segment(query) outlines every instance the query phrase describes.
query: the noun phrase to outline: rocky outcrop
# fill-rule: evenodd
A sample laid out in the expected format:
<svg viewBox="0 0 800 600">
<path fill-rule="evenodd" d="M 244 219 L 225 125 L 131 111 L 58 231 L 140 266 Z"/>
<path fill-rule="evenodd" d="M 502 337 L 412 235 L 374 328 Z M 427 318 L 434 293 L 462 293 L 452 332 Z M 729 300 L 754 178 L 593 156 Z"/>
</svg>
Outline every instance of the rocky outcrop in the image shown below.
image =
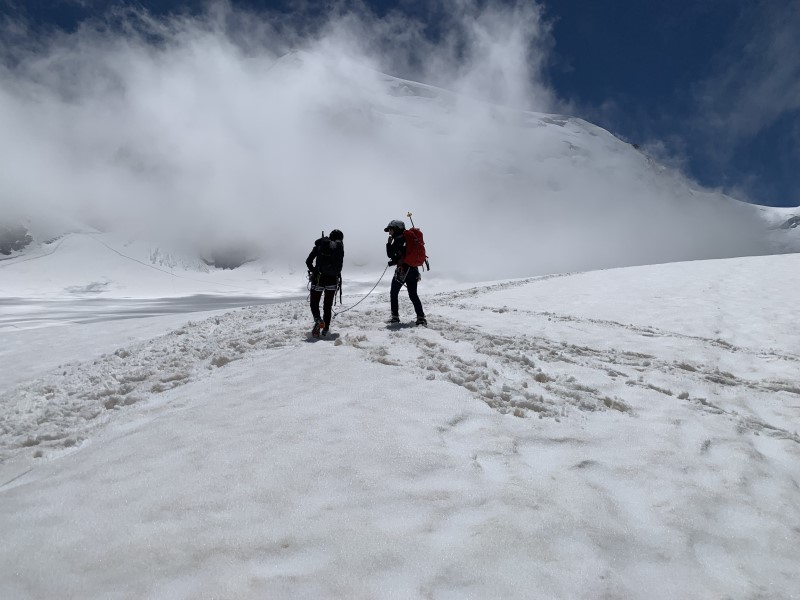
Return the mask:
<svg viewBox="0 0 800 600">
<path fill-rule="evenodd" d="M 800 224 L 800 215 L 795 215 L 790 218 L 781 225 L 780 226 L 781 229 L 792 229 L 797 228 Z"/>
<path fill-rule="evenodd" d="M 22 226 L 12 227 L 0 226 L 0 254 L 5 255 L 9 255 L 13 252 L 17 252 L 23 249 L 31 243 L 33 239 L 26 228 Z"/>
</svg>

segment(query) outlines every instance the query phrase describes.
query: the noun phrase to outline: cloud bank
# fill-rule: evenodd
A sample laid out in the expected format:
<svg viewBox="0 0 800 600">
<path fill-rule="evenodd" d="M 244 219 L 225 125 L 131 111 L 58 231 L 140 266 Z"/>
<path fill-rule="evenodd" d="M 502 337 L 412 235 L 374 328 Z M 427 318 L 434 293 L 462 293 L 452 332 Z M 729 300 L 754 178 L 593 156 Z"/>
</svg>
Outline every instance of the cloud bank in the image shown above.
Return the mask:
<svg viewBox="0 0 800 600">
<path fill-rule="evenodd" d="M 143 12 L 110 13 L 104 22 L 87 23 L 74 34 L 53 36 L 27 45 L 5 45 L 0 76 L 0 196 L 4 211 L 59 211 L 105 229 L 122 229 L 134 236 L 203 247 L 240 243 L 257 246 L 267 260 L 301 265 L 319 230 L 343 229 L 350 266 L 373 270 L 383 264 L 383 226 L 411 210 L 426 233 L 435 272 L 450 277 L 484 279 L 770 251 L 750 211 L 718 196 L 700 191 L 678 174 L 662 168 L 606 132 L 581 121 L 546 116 L 562 106 L 542 77 L 552 39 L 537 4 L 505 6 L 456 0 L 434 42 L 419 23 L 394 12 L 379 19 L 367 11 L 337 9 L 300 29 L 284 17 L 243 12 L 218 3 L 200 17 L 155 18 Z M 443 87 L 449 91 L 385 76 L 384 72 Z"/>
</svg>

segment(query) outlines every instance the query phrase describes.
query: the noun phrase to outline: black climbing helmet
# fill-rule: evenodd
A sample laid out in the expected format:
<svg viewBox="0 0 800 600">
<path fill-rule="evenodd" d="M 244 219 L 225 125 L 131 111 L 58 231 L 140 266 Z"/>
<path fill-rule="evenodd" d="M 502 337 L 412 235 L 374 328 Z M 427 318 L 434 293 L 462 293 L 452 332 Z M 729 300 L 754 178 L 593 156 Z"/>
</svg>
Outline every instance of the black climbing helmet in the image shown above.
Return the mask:
<svg viewBox="0 0 800 600">
<path fill-rule="evenodd" d="M 387 232 L 391 229 L 398 231 L 405 231 L 405 225 L 403 221 L 399 220 L 391 220 L 387 226 L 383 231 Z"/>
<path fill-rule="evenodd" d="M 343 239 L 343 232 L 337 229 L 335 229 L 330 232 L 329 237 L 332 240 L 337 240 L 342 241 Z"/>
</svg>

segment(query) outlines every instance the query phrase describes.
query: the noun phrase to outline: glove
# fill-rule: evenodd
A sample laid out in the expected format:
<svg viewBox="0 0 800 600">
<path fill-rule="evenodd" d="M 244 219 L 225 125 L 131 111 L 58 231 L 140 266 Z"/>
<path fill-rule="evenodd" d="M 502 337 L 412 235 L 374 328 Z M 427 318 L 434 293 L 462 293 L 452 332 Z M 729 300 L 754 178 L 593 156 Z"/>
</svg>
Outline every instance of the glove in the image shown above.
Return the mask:
<svg viewBox="0 0 800 600">
<path fill-rule="evenodd" d="M 388 261 L 388 266 L 392 266 L 396 264 L 397 263 L 393 260 L 389 260 L 391 261 Z"/>
</svg>

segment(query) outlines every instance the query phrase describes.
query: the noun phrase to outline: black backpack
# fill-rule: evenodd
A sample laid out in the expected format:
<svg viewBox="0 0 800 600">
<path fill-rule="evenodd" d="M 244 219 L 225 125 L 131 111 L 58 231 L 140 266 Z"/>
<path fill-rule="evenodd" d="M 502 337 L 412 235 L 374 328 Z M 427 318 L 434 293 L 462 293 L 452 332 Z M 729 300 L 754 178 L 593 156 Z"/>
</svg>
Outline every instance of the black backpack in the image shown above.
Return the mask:
<svg viewBox="0 0 800 600">
<path fill-rule="evenodd" d="M 316 240 L 315 244 L 317 251 L 316 267 L 321 274 L 329 276 L 339 276 L 342 270 L 344 253 L 342 240 L 332 240 L 327 236 Z"/>
</svg>

